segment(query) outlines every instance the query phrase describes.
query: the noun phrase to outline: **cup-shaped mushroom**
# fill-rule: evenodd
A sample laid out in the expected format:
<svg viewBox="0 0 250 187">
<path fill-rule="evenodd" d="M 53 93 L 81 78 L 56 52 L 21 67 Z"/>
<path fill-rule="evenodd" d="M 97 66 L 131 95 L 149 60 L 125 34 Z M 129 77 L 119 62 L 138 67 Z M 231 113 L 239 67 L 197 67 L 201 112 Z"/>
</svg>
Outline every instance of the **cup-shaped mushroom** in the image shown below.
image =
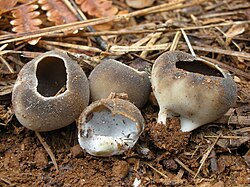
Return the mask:
<svg viewBox="0 0 250 187">
<path fill-rule="evenodd" d="M 101 99 L 108 98 L 111 92 L 118 93 L 124 93 L 128 94 L 128 100 L 140 108 L 144 106 L 148 99 L 150 92 L 151 83 L 146 72 L 141 72 L 134 69 L 120 62 L 115 60 L 110 59 L 103 61 L 98 65 L 97 65 L 91 73 L 89 77 L 91 97 L 92 101 L 96 101 Z"/>
<path fill-rule="evenodd" d="M 90 95 L 89 90 L 89 84 L 86 76 L 81 67 L 66 54 L 61 52 L 51 51 L 42 54 L 32 60 L 26 64 L 24 66 L 19 73 L 13 89 L 12 100 L 15 116 L 22 125 L 34 131 L 51 131 L 68 125 L 78 118 L 83 110 L 85 109 L 89 102 Z"/>
<path fill-rule="evenodd" d="M 126 0 L 127 5 L 133 8 L 139 9 L 152 6 L 155 1 L 156 0 Z"/>
<path fill-rule="evenodd" d="M 77 122 L 78 126 L 78 139 L 80 146 L 90 154 L 96 156 L 109 156 L 122 154 L 125 151 L 130 149 L 134 146 L 143 130 L 144 130 L 144 119 L 141 114 L 139 109 L 129 101 L 124 100 L 116 98 L 112 99 L 108 98 L 109 99 L 102 99 L 94 102 L 85 109 L 79 118 Z"/>
<path fill-rule="evenodd" d="M 151 77 L 153 91 L 158 102 L 160 110 L 158 116 L 158 122 L 161 123 L 166 124 L 166 118 L 175 115 L 180 115 L 181 127 L 181 131 L 192 131 L 200 126 L 214 121 L 219 118 L 225 113 L 236 103 L 237 94 L 236 85 L 229 73 L 226 72 L 212 63 L 202 59 L 180 51 L 174 52 L 167 52 L 158 57 L 153 65 Z"/>
</svg>

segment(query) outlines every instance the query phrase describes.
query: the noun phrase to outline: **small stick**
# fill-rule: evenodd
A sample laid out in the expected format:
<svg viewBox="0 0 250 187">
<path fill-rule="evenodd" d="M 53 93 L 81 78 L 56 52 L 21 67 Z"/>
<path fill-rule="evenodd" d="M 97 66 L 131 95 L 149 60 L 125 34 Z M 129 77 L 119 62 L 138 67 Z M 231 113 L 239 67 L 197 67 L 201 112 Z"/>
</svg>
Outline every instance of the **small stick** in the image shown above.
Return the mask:
<svg viewBox="0 0 250 187">
<path fill-rule="evenodd" d="M 144 163 L 152 169 L 163 177 L 168 179 L 169 177 L 158 170 L 151 165 L 147 163 Z"/>
<path fill-rule="evenodd" d="M 66 88 L 66 85 L 63 85 L 60 89 L 54 96 L 57 96 L 62 93 L 65 92 Z"/>
<path fill-rule="evenodd" d="M 244 136 L 246 137 L 242 136 L 222 136 L 219 138 L 224 139 L 246 139 L 250 137 Z M 203 136 L 206 138 L 216 138 L 219 136 Z"/>
<path fill-rule="evenodd" d="M 213 144 L 212 144 L 208 150 L 203 156 L 200 162 L 201 162 L 201 164 L 198 169 L 198 170 L 195 175 L 194 178 L 196 178 L 200 171 L 202 167 L 209 155 L 213 149 L 215 145 L 218 141 L 220 138 L 222 134 L 220 133 L 217 137 Z"/>
<path fill-rule="evenodd" d="M 174 159 L 174 160 L 187 171 L 191 174 L 194 175 L 195 175 L 195 172 L 190 169 L 182 162 L 177 158 Z"/>
<path fill-rule="evenodd" d="M 15 73 L 15 71 L 13 69 L 5 59 L 1 56 L 0 57 L 0 61 L 2 61 L 2 62 L 8 69 L 11 73 Z"/>
<path fill-rule="evenodd" d="M 177 47 L 177 45 L 179 42 L 181 35 L 180 31 L 177 31 L 174 38 L 169 51 L 175 51 Z"/>
<path fill-rule="evenodd" d="M 162 34 L 162 32 L 158 32 L 160 33 L 154 33 L 153 35 L 146 45 L 148 47 L 153 46 L 158 39 Z M 146 58 L 148 53 L 148 51 L 142 51 L 140 55 L 142 58 Z"/>
<path fill-rule="evenodd" d="M 99 49 L 98 48 L 86 46 L 75 44 L 61 42 L 51 41 L 43 40 L 38 41 L 43 44 L 48 44 L 58 46 L 69 48 L 74 49 L 88 51 L 94 52 L 98 52 L 99 53 L 103 51 Z"/>
<path fill-rule="evenodd" d="M 0 181 L 1 180 L 10 186 L 14 186 L 10 181 L 2 177 L 0 177 Z"/>
<path fill-rule="evenodd" d="M 196 57 L 196 55 L 189 40 L 184 30 L 184 29 L 181 28 L 181 31 L 184 38 L 186 42 L 191 53 L 193 57 Z"/>
<path fill-rule="evenodd" d="M 222 54 L 227 55 L 239 57 L 245 58 L 246 59 L 250 59 L 250 53 L 245 52 L 233 51 L 229 50 L 221 49 L 217 47 L 204 47 L 196 46 L 192 46 L 194 50 L 209 52 Z"/>
<path fill-rule="evenodd" d="M 41 143 L 49 155 L 51 159 L 53 164 L 54 164 L 55 167 L 57 172 L 59 172 L 59 169 L 54 155 L 48 144 L 46 142 L 42 137 L 39 132 L 35 131 L 35 133 Z"/>
<path fill-rule="evenodd" d="M 179 180 L 180 179 L 183 177 L 184 173 L 184 169 L 182 168 L 181 167 L 176 176 Z"/>
<path fill-rule="evenodd" d="M 165 43 L 167 44 L 159 44 L 152 46 L 113 46 L 110 48 L 110 52 L 123 52 L 140 51 L 144 51 L 161 50 L 167 50 L 169 49 L 171 45 L 170 43 Z"/>
</svg>

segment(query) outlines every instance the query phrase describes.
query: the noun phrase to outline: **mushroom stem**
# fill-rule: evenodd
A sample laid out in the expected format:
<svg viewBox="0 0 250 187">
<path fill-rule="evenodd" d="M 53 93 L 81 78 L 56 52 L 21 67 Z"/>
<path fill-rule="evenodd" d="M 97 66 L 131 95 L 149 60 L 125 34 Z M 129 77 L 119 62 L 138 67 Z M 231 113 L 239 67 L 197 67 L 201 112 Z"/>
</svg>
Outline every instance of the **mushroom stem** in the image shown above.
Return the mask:
<svg viewBox="0 0 250 187">
<path fill-rule="evenodd" d="M 157 123 L 161 123 L 165 125 L 166 125 L 167 121 L 167 118 L 173 117 L 174 116 L 170 113 L 172 112 L 170 112 L 165 109 L 160 108 L 160 110 L 158 114 L 158 116 Z"/>
</svg>

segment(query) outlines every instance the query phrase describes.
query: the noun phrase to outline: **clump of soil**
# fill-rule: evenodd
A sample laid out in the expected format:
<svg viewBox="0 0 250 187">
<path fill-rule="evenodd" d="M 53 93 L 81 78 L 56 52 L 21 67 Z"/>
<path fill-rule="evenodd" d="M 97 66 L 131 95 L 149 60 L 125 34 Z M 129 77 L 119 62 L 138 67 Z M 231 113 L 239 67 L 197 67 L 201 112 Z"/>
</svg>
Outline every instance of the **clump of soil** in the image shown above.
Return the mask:
<svg viewBox="0 0 250 187">
<path fill-rule="evenodd" d="M 182 132 L 180 129 L 180 120 L 176 117 L 173 118 L 168 120 L 168 124 L 164 125 L 162 123 L 158 123 L 154 122 L 153 123 L 149 123 L 148 128 L 150 138 L 156 147 L 163 149 L 171 153 L 175 152 L 175 153 L 179 152 L 184 149 L 188 142 L 190 136 L 190 132 Z"/>
</svg>

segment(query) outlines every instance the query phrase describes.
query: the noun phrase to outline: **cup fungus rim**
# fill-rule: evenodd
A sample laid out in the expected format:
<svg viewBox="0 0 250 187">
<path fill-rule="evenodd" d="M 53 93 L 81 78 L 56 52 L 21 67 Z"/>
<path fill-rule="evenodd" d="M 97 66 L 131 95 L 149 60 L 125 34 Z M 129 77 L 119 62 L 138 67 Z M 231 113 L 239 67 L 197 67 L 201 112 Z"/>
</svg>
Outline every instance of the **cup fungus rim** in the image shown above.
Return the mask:
<svg viewBox="0 0 250 187">
<path fill-rule="evenodd" d="M 60 59 L 63 63 L 65 68 L 66 78 L 66 90 L 64 92 L 57 95 L 51 96 L 43 96 L 38 90 L 38 79 L 35 73 L 34 78 L 34 90 L 37 96 L 37 97 L 41 98 L 45 100 L 50 100 L 63 97 L 67 95 L 68 95 L 69 91 L 68 86 L 69 88 L 69 72 L 68 65 L 65 61 L 67 60 L 64 58 L 71 58 L 67 56 L 66 57 L 66 53 L 60 52 L 53 50 L 55 51 L 49 51 L 45 53 L 41 56 L 40 56 L 36 59 L 37 58 L 32 59 L 36 61 L 32 62 L 35 64 L 35 71 L 36 73 L 37 72 L 38 64 L 43 60 L 47 58 L 56 58 Z M 61 56 L 62 55 L 64 56 Z"/>
<path fill-rule="evenodd" d="M 148 74 L 144 71 L 140 71 L 123 63 L 114 59 L 107 59 L 103 60 L 103 63 L 108 63 L 112 62 L 117 63 L 129 69 L 130 69 L 135 72 L 141 75 L 145 75 L 143 74 L 147 75 Z"/>
<path fill-rule="evenodd" d="M 90 113 L 94 113 L 96 111 L 92 111 L 99 107 L 103 107 L 109 110 L 112 114 L 113 115 L 117 115 L 115 114 L 121 115 L 129 119 L 135 123 L 137 127 L 140 127 L 139 131 L 141 132 L 144 130 L 144 126 L 143 123 L 145 123 L 144 119 L 143 117 L 143 121 L 138 120 L 134 118 L 130 115 L 126 115 L 126 113 L 121 112 L 118 110 L 114 110 L 114 108 L 108 105 L 110 104 L 107 103 L 113 102 L 115 106 L 115 102 L 118 101 L 123 100 L 121 101 L 127 101 L 125 100 L 117 98 L 111 98 L 113 99 L 107 98 L 103 99 L 102 99 L 95 101 L 89 105 L 89 106 L 85 108 L 77 120 L 77 126 L 79 127 L 84 124 L 88 122 L 87 117 Z M 132 104 L 137 108 L 134 104 L 128 101 L 126 102 L 128 102 Z"/>
<path fill-rule="evenodd" d="M 226 70 L 224 69 L 219 67 L 218 65 L 211 62 L 200 57 L 194 57 L 196 58 L 192 61 L 198 60 L 196 61 L 200 61 L 204 63 L 210 67 L 215 69 L 219 71 L 222 75 L 223 77 L 220 78 L 226 78 L 231 74 Z M 202 73 L 201 75 L 203 75 Z"/>
</svg>

